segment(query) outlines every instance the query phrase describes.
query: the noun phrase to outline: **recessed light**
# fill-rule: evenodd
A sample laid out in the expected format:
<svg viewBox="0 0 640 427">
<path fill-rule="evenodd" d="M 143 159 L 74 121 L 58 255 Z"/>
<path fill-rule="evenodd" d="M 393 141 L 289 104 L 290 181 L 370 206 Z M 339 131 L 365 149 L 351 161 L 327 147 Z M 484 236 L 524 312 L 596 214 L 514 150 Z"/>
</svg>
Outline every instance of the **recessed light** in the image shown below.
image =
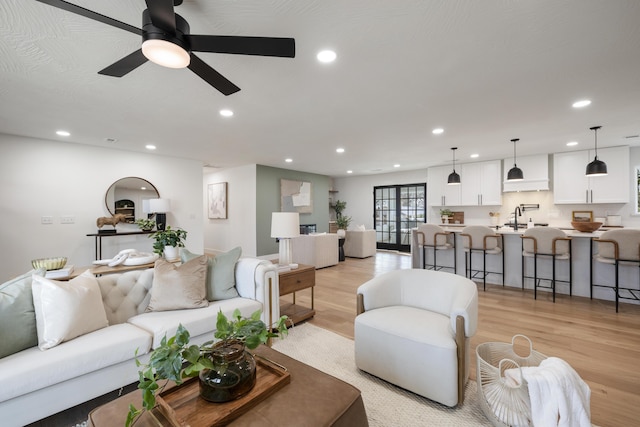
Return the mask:
<svg viewBox="0 0 640 427">
<path fill-rule="evenodd" d="M 569 141 L 571 142 L 567 142 L 566 145 L 569 146 L 574 146 L 578 145 L 578 142 L 576 141 Z"/>
<path fill-rule="evenodd" d="M 108 137 L 104 139 L 106 141 L 104 142 L 111 143 L 116 143 L 117 141 L 117 139 L 115 138 Z"/>
<path fill-rule="evenodd" d="M 345 151 L 345 149 L 343 148 L 337 148 L 336 151 L 338 153 L 344 153 Z"/>
<path fill-rule="evenodd" d="M 58 130 L 57 132 L 56 130 L 56 134 L 60 136 L 70 136 L 70 132 L 62 130 Z"/>
<path fill-rule="evenodd" d="M 320 62 L 327 63 L 333 62 L 336 58 L 337 56 L 335 52 L 331 50 L 323 50 L 317 54 L 317 58 Z"/>
<path fill-rule="evenodd" d="M 400 166 L 400 164 L 394 164 L 393 167 L 395 168 L 399 168 Z"/>
<path fill-rule="evenodd" d="M 587 106 L 591 104 L 591 101 L 586 99 L 584 100 L 580 100 L 573 103 L 572 106 L 575 108 L 582 108 Z"/>
<path fill-rule="evenodd" d="M 470 158 L 478 158 L 479 156 L 479 154 L 475 153 L 473 154 L 472 155 L 471 153 Z"/>
<path fill-rule="evenodd" d="M 442 128 L 436 128 L 432 130 L 432 133 L 436 135 L 442 134 L 444 131 L 444 129 Z"/>
<path fill-rule="evenodd" d="M 293 161 L 291 158 L 287 158 L 286 160 L 285 158 L 285 162 L 290 163 Z"/>
<path fill-rule="evenodd" d="M 228 109 L 223 109 L 219 111 L 220 115 L 224 117 L 230 117 L 234 115 L 233 111 L 232 111 Z"/>
<path fill-rule="evenodd" d="M 347 170 L 347 174 L 351 174 L 354 172 L 351 170 Z"/>
<path fill-rule="evenodd" d="M 146 146 L 145 144 L 145 148 L 149 150 L 155 150 L 157 147 L 155 145 L 151 144 L 147 144 Z"/>
</svg>

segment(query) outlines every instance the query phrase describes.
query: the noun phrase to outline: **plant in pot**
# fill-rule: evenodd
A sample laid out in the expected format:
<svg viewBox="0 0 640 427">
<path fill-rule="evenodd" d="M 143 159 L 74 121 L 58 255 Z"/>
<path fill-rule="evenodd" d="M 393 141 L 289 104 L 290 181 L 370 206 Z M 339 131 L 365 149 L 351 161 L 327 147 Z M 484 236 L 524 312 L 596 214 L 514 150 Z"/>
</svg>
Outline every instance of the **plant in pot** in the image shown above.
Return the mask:
<svg viewBox="0 0 640 427">
<path fill-rule="evenodd" d="M 168 260 L 172 260 L 178 258 L 178 247 L 184 247 L 184 241 L 187 236 L 187 231 L 178 228 L 173 230 L 170 226 L 167 226 L 165 230 L 159 230 L 148 236 L 155 240 L 153 247 L 153 252 L 160 255 L 164 254 L 164 257 Z"/>
<path fill-rule="evenodd" d="M 155 220 L 142 218 L 140 218 L 135 221 L 135 223 L 141 230 L 146 231 L 152 231 L 156 224 Z"/>
<path fill-rule="evenodd" d="M 352 219 L 350 216 L 343 215 L 343 211 L 345 210 L 347 203 L 343 201 L 337 200 L 333 207 L 336 214 L 336 225 L 338 230 L 337 233 L 340 237 L 344 237 L 346 229 L 347 229 Z"/>
<path fill-rule="evenodd" d="M 453 212 L 449 209 L 442 209 L 441 211 L 440 209 L 440 214 L 442 221 L 443 224 L 448 224 L 450 219 L 453 217 Z"/>
<path fill-rule="evenodd" d="M 130 405 L 125 425 L 129 427 L 144 410 L 152 410 L 156 405 L 156 395 L 164 390 L 169 381 L 173 381 L 179 386 L 185 378 L 199 376 L 200 397 L 211 402 L 224 402 L 236 399 L 248 393 L 256 383 L 256 365 L 254 357 L 247 349 L 254 349 L 271 338 L 287 336 L 287 316 L 280 317 L 273 327 L 277 332 L 273 332 L 265 323 L 260 320 L 261 310 L 256 311 L 249 318 L 243 317 L 237 308 L 229 319 L 219 310 L 217 317 L 215 337 L 218 341 L 209 341 L 199 345 L 189 345 L 190 333 L 180 324 L 175 335 L 168 339 L 164 337 L 158 347 L 151 352 L 148 364 L 141 364 L 136 356 L 136 365 L 140 367 L 138 388 L 142 390 L 143 402 L 142 410 Z"/>
</svg>

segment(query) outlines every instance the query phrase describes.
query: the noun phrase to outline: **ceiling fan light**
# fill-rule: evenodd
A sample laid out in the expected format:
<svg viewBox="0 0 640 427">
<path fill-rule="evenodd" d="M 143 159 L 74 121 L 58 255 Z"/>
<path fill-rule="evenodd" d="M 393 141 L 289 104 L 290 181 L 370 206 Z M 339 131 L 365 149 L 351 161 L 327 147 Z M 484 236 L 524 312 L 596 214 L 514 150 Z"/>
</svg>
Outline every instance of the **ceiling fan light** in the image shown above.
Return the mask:
<svg viewBox="0 0 640 427">
<path fill-rule="evenodd" d="M 520 181 L 524 179 L 523 175 L 523 171 L 514 164 L 514 167 L 509 170 L 508 173 L 507 180 L 510 181 Z"/>
<path fill-rule="evenodd" d="M 151 39 L 143 41 L 142 45 L 142 51 L 144 56 L 150 61 L 162 66 L 170 68 L 186 68 L 190 63 L 190 56 L 188 52 L 178 45 L 168 41 L 157 39 Z"/>
<path fill-rule="evenodd" d="M 593 161 L 588 164 L 586 168 L 586 175 L 591 177 L 598 176 L 604 176 L 608 174 L 607 169 L 606 163 L 597 159 L 596 156 Z"/>
</svg>

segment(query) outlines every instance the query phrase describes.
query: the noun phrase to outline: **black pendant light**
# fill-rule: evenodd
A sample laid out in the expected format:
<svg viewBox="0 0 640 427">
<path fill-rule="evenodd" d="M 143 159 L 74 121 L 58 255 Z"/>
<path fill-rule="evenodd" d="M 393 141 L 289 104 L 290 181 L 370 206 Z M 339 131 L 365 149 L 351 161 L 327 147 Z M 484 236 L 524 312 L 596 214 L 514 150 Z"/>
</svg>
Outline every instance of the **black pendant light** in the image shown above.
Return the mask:
<svg viewBox="0 0 640 427">
<path fill-rule="evenodd" d="M 459 185 L 461 182 L 460 176 L 455 170 L 455 150 L 457 150 L 457 147 L 452 147 L 451 149 L 453 152 L 453 171 L 448 177 L 448 185 Z"/>
<path fill-rule="evenodd" d="M 516 142 L 520 140 L 518 139 L 512 139 L 513 144 L 514 148 L 514 167 L 509 170 L 507 178 L 508 181 L 518 181 L 523 180 L 523 171 L 519 168 L 517 167 L 516 160 Z"/>
<path fill-rule="evenodd" d="M 602 161 L 598 160 L 597 151 L 597 130 L 601 128 L 601 126 L 590 127 L 590 130 L 593 130 L 595 135 L 595 156 L 594 160 L 587 165 L 586 170 L 586 175 L 591 177 L 598 176 L 604 176 L 608 174 L 607 169 L 606 163 Z"/>
</svg>

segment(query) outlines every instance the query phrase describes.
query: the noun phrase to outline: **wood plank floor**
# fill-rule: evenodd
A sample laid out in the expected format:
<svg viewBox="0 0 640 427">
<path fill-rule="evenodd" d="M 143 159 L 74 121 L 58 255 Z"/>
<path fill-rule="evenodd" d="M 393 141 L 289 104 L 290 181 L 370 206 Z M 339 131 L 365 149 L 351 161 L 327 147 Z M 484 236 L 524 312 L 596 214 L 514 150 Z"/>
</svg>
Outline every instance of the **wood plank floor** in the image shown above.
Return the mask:
<svg viewBox="0 0 640 427">
<path fill-rule="evenodd" d="M 534 349 L 548 356 L 560 357 L 569 363 L 591 387 L 591 421 L 601 427 L 618 426 L 640 426 L 640 306 L 622 303 L 618 314 L 611 302 L 559 295 L 555 304 L 544 293 L 534 300 L 532 291 L 488 285 L 486 293 L 479 286 L 479 328 L 471 343 L 472 350 L 471 377 L 475 380 L 475 347 L 482 342 L 510 342 L 513 335 L 524 334 L 533 341 Z M 361 260 L 350 258 L 336 266 L 316 270 L 315 306 L 316 314 L 311 323 L 353 339 L 353 325 L 356 309 L 356 288 L 371 278 L 386 271 L 411 267 L 410 256 L 389 252 L 379 252 L 376 256 Z M 309 304 L 310 291 L 297 292 L 297 304 Z"/>
</svg>

